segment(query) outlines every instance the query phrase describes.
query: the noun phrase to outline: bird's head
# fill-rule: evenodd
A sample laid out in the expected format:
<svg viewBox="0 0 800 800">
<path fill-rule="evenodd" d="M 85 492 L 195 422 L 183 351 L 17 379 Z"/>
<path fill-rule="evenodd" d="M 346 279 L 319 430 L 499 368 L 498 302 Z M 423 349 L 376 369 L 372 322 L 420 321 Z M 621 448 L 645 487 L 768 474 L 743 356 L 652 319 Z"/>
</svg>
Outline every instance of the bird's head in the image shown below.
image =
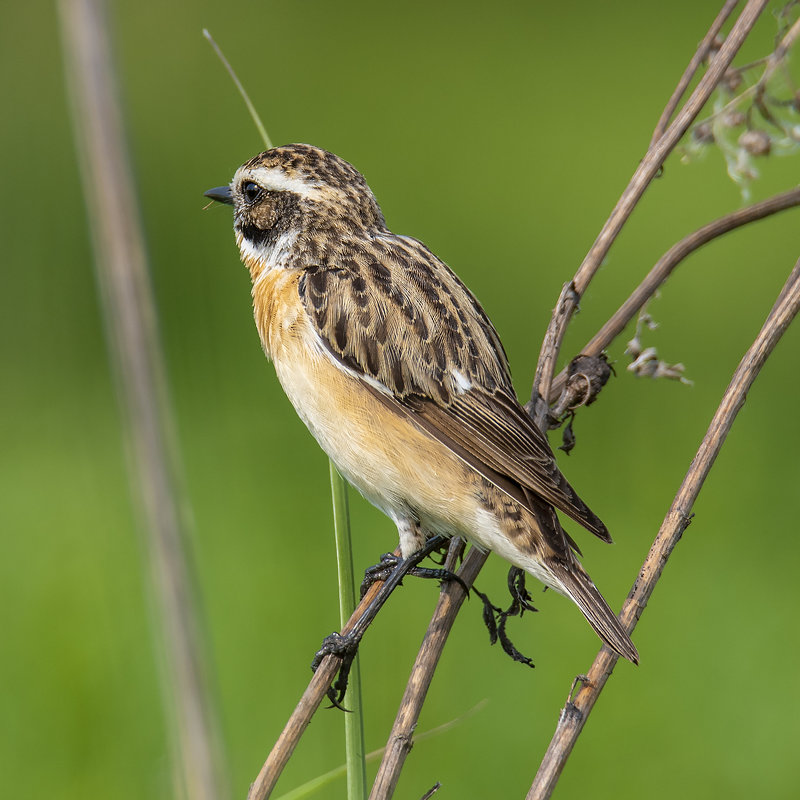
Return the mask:
<svg viewBox="0 0 800 800">
<path fill-rule="evenodd" d="M 209 190 L 205 194 L 211 199 L 234 206 L 234 227 L 238 243 L 244 255 L 266 260 L 270 252 L 283 235 L 299 236 L 306 240 L 327 232 L 338 234 L 355 233 L 366 230 L 385 229 L 385 222 L 379 207 L 363 176 L 350 164 L 332 153 L 307 144 L 291 144 L 270 149 L 254 157 L 237 170 L 230 185 Z"/>
</svg>

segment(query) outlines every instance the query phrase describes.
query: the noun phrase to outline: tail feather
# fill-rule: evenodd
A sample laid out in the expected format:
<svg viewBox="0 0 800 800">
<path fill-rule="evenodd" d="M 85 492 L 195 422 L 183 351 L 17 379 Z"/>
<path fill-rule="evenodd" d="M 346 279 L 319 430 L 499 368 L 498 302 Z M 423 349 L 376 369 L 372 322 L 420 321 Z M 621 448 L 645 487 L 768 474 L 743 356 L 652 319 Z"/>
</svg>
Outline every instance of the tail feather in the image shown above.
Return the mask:
<svg viewBox="0 0 800 800">
<path fill-rule="evenodd" d="M 635 664 L 640 663 L 637 649 L 602 595 L 576 558 L 570 566 L 550 563 L 548 566 L 562 586 L 562 591 L 575 602 L 600 638 L 616 653 Z"/>
</svg>

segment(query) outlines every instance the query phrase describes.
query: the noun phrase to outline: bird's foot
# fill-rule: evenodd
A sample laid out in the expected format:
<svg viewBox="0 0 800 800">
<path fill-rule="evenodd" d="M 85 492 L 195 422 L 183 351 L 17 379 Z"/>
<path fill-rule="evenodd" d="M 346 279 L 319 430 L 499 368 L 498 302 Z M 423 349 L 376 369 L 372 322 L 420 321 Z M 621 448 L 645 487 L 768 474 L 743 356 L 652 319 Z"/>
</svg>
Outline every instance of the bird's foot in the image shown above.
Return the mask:
<svg viewBox="0 0 800 800">
<path fill-rule="evenodd" d="M 516 567 L 512 567 L 509 571 L 508 578 L 508 587 L 512 598 L 512 602 L 508 609 L 504 610 L 492 604 L 488 597 L 473 586 L 473 590 L 483 602 L 483 620 L 489 632 L 491 645 L 499 641 L 504 652 L 515 661 L 534 667 L 532 660 L 524 655 L 518 650 L 510 639 L 506 631 L 507 618 L 514 616 L 522 616 L 525 611 L 537 611 L 531 602 L 531 597 L 526 588 L 524 571 Z"/>
<path fill-rule="evenodd" d="M 386 553 L 381 556 L 380 562 L 366 569 L 360 589 L 361 599 L 373 584 L 379 581 L 386 581 L 399 565 L 404 562 L 402 558 L 391 553 Z M 454 580 L 458 582 L 468 595 L 469 589 L 462 579 L 455 573 L 442 567 L 432 568 L 415 566 L 407 570 L 404 574 L 416 577 L 437 580 L 441 582 Z"/>
<path fill-rule="evenodd" d="M 314 673 L 327 655 L 331 655 L 341 658 L 342 660 L 336 679 L 328 689 L 327 695 L 333 706 L 344 711 L 348 710 L 342 704 L 347 688 L 350 671 L 358 649 L 359 644 L 363 634 L 352 633 L 343 635 L 337 632 L 333 632 L 323 640 L 321 647 L 316 653 L 311 664 L 311 668 Z"/>
</svg>

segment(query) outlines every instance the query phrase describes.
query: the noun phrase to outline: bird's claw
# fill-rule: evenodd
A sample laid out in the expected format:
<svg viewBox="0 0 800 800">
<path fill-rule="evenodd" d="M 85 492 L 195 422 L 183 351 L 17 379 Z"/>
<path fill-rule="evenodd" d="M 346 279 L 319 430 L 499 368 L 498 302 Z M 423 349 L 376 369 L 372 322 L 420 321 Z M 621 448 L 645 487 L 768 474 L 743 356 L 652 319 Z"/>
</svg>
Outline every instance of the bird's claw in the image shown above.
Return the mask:
<svg viewBox="0 0 800 800">
<path fill-rule="evenodd" d="M 525 572 L 513 566 L 508 575 L 508 587 L 512 598 L 512 602 L 508 609 L 504 610 L 492 604 L 487 596 L 473 586 L 473 590 L 483 603 L 483 620 L 489 632 L 491 645 L 499 641 L 504 652 L 515 661 L 534 667 L 534 663 L 517 649 L 506 632 L 507 619 L 512 616 L 521 616 L 526 611 L 534 611 L 538 610 L 530 602 L 531 598 L 525 586 Z"/>
<path fill-rule="evenodd" d="M 333 632 L 323 640 L 321 647 L 316 653 L 311 664 L 311 670 L 315 673 L 325 657 L 331 655 L 342 659 L 336 680 L 327 691 L 327 695 L 333 706 L 344 711 L 348 710 L 342 704 L 347 689 L 349 674 L 359 646 L 361 637 L 353 634 L 341 634 L 337 632 Z"/>
</svg>

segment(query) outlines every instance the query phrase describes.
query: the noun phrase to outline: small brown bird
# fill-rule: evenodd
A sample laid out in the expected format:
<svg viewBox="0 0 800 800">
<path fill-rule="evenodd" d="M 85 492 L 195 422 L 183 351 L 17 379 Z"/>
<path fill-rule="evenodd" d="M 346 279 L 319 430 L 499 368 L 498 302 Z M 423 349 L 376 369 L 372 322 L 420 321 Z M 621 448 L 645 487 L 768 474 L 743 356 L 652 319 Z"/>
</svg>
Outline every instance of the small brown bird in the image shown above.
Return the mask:
<svg viewBox="0 0 800 800">
<path fill-rule="evenodd" d="M 233 206 L 235 239 L 251 275 L 255 320 L 265 353 L 273 362 L 282 387 L 307 427 L 347 480 L 397 525 L 403 557 L 414 554 L 431 534 L 461 535 L 482 549 L 491 550 L 575 602 L 603 641 L 619 654 L 636 663 L 637 649 L 576 557 L 577 546 L 560 525 L 557 508 L 604 541 L 612 541 L 605 526 L 577 495 L 559 470 L 546 438 L 517 401 L 503 345 L 478 301 L 449 268 L 418 240 L 391 232 L 366 181 L 353 166 L 333 154 L 306 144 L 291 144 L 264 151 L 238 169 L 230 185 L 207 191 L 207 197 Z"/>
</svg>

